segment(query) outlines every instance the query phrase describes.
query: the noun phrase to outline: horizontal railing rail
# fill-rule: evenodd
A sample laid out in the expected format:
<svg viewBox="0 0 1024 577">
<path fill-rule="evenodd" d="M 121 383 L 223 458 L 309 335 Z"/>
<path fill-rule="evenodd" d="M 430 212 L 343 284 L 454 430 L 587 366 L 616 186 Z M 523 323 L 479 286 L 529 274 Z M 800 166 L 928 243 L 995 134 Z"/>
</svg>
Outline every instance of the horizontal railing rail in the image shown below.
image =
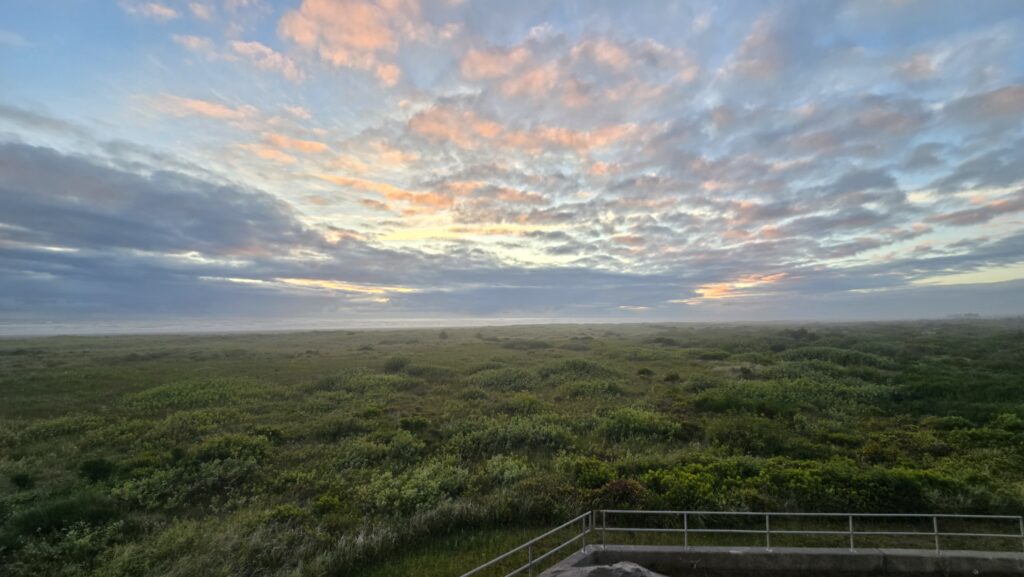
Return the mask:
<svg viewBox="0 0 1024 577">
<path fill-rule="evenodd" d="M 582 540 L 582 548 L 586 548 L 586 535 L 593 531 L 593 511 L 588 511 L 524 543 L 460 576 L 468 577 L 479 573 L 526 549 L 528 556 L 527 563 L 504 575 L 510 577 L 527 572 L 528 577 L 533 577 L 533 570 L 537 564 L 573 543 Z M 573 535 L 569 539 L 554 547 L 549 549 L 541 555 L 534 557 L 534 553 L 541 541 L 564 529 L 575 525 L 580 522 L 582 528 L 581 532 Z"/>
<path fill-rule="evenodd" d="M 1010 540 L 1018 540 L 1024 552 L 1024 517 L 1017 515 L 988 515 L 869 513 L 823 513 L 755 512 L 637 510 L 607 509 L 586 512 L 516 547 L 462 575 L 468 577 L 478 574 L 523 551 L 527 553 L 526 563 L 505 574 L 504 577 L 525 574 L 532 577 L 540 563 L 573 544 L 579 543 L 581 552 L 587 549 L 587 534 L 600 532 L 600 542 L 591 545 L 604 547 L 617 544 L 609 541 L 609 534 L 628 533 L 653 533 L 682 534 L 684 547 L 690 547 L 690 535 L 730 534 L 735 535 L 764 535 L 764 548 L 772 549 L 772 536 L 816 536 L 847 537 L 849 550 L 855 550 L 857 537 L 931 537 L 935 552 L 943 552 L 942 539 L 956 538 Z M 613 515 L 673 517 L 681 521 L 682 527 L 626 526 L 608 525 L 608 517 Z M 942 530 L 941 521 L 948 525 L 950 521 L 989 522 L 1016 525 L 1017 531 L 1009 533 Z M 772 528 L 772 519 L 846 520 L 843 529 L 812 529 Z M 927 529 L 918 531 L 880 530 L 858 528 L 857 521 L 863 526 L 869 520 L 904 520 L 931 521 Z M 745 528 L 694 526 L 691 522 L 709 517 L 764 519 L 763 528 Z M 556 533 L 579 524 L 580 530 L 561 543 L 546 549 L 541 548 L 541 542 Z M 992 551 L 979 542 L 977 550 Z M 919 545 L 902 548 L 927 549 Z M 600 514 L 600 526 L 595 525 Z"/>
</svg>

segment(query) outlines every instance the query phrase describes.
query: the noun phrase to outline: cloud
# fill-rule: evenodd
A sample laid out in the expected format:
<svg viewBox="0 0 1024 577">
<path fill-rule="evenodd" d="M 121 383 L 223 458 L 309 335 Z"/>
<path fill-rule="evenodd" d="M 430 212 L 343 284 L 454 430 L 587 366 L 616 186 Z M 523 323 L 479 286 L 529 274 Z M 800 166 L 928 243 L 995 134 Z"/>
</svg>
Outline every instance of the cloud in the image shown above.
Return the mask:
<svg viewBox="0 0 1024 577">
<path fill-rule="evenodd" d="M 574 46 L 570 52 L 573 59 L 588 58 L 599 64 L 607 67 L 616 72 L 625 72 L 634 62 L 632 56 L 622 47 L 616 43 L 604 38 L 587 39 Z"/>
<path fill-rule="evenodd" d="M 29 44 L 20 34 L 5 30 L 0 30 L 0 46 L 6 46 L 16 48 L 20 48 L 29 46 Z"/>
<path fill-rule="evenodd" d="M 287 105 L 283 107 L 288 113 L 297 118 L 301 120 L 312 120 L 312 113 L 306 108 L 302 106 L 292 105 Z"/>
<path fill-rule="evenodd" d="M 586 131 L 578 131 L 556 126 L 536 126 L 526 129 L 512 129 L 492 120 L 483 118 L 470 109 L 438 105 L 418 113 L 409 120 L 408 126 L 411 131 L 434 142 L 450 142 L 461 148 L 472 149 L 485 144 L 516 149 L 535 154 L 546 150 L 569 150 L 581 153 L 609 146 L 637 133 L 639 127 L 629 124 L 605 126 Z"/>
<path fill-rule="evenodd" d="M 262 136 L 264 141 L 278 148 L 287 149 L 305 153 L 318 153 L 325 152 L 328 148 L 326 144 L 318 141 L 305 140 L 293 138 L 285 135 L 274 133 L 266 133 Z"/>
<path fill-rule="evenodd" d="M 631 315 L 645 309 L 658 318 L 775 318 L 788 315 L 852 315 L 875 302 L 890 314 L 944 309 L 937 295 L 969 295 L 963 292 L 915 292 L 926 278 L 1005 279 L 1022 257 L 1020 190 L 1024 184 L 1024 116 L 1018 55 L 1024 47 L 1019 14 L 1005 6 L 983 5 L 968 20 L 942 1 L 923 13 L 886 3 L 774 2 L 753 12 L 723 3 L 711 11 L 671 5 L 656 15 L 615 3 L 591 6 L 585 23 L 568 23 L 563 10 L 538 2 L 445 5 L 398 0 L 298 0 L 277 11 L 266 1 L 160 0 L 182 16 L 169 38 L 156 37 L 146 65 L 160 66 L 163 87 L 140 100 L 148 109 L 142 125 L 126 111 L 90 106 L 97 116 L 70 114 L 58 98 L 50 104 L 77 123 L 53 118 L 40 109 L 0 104 L 0 141 L 46 143 L 53 173 L 79 174 L 76 182 L 47 180 L 46 190 L 82 186 L 83 203 L 21 184 L 0 209 L 0 307 L 118 306 L 188 308 L 196 303 L 332 314 L 470 314 Z M 255 187 L 281 206 L 258 209 L 250 242 L 221 240 L 215 230 L 245 227 L 222 216 L 227 201 L 250 211 Z M 99 141 L 112 125 L 123 135 L 174 143 L 187 160 L 125 141 Z M 152 224 L 137 215 L 151 194 L 159 211 Z M 163 208 L 180 188 L 187 212 Z M 1009 286 L 976 293 L 1011 302 Z M 416 290 L 375 293 L 341 287 L 405 287 Z M 150 295 L 131 296 L 130 281 L 144 284 Z M 201 72 L 205 91 L 186 89 Z M 43 90 L 27 77 L 26 95 Z M 141 15 L 125 25 L 146 28 Z M 59 227 L 43 222 L 48 209 Z M 192 220 L 211 232 L 190 231 Z M 196 214 L 208 202 L 211 215 Z"/>
<path fill-rule="evenodd" d="M 469 49 L 462 59 L 460 65 L 463 76 L 472 80 L 496 78 L 506 76 L 528 61 L 531 57 L 530 50 L 523 46 L 519 46 L 508 50 L 496 49 L 479 50 L 474 48 Z"/>
<path fill-rule="evenodd" d="M 917 54 L 906 60 L 900 63 L 896 67 L 897 73 L 905 79 L 911 81 L 918 81 L 927 79 L 935 76 L 938 71 L 934 57 L 929 54 L 924 53 Z"/>
<path fill-rule="evenodd" d="M 785 63 L 785 54 L 778 38 L 776 29 L 778 14 L 763 14 L 753 23 L 748 34 L 734 54 L 728 68 L 729 73 L 750 77 L 766 79 L 774 78 L 780 73 Z"/>
<path fill-rule="evenodd" d="M 179 174 L 168 172 L 142 176 L 106 167 L 82 157 L 68 156 L 50 149 L 4 142 L 0 147 L 0 201 L 4 221 L 18 225 L 6 238 L 31 245 L 65 247 L 77 250 L 109 250 L 116 249 L 173 252 L 177 253 L 193 251 L 213 257 L 267 254 L 317 244 L 317 236 L 301 224 L 287 205 L 272 195 L 247 191 L 228 185 L 215 185 Z"/>
<path fill-rule="evenodd" d="M 123 0 L 120 4 L 121 8 L 130 15 L 161 21 L 167 21 L 177 19 L 180 15 L 176 10 L 166 5 L 156 2 L 139 2 L 127 0 Z"/>
<path fill-rule="evenodd" d="M 212 20 L 214 16 L 214 10 L 211 5 L 200 2 L 190 2 L 188 5 L 190 12 L 197 18 L 204 21 Z"/>
<path fill-rule="evenodd" d="M 303 49 L 315 53 L 323 60 L 335 66 L 372 71 L 385 86 L 394 86 L 402 72 L 392 60 L 403 42 L 422 37 L 430 28 L 421 20 L 419 0 L 387 0 L 379 3 L 362 0 L 303 0 L 299 8 L 285 13 L 278 25 L 280 35 Z"/>
<path fill-rule="evenodd" d="M 294 82 L 303 82 L 304 74 L 293 60 L 258 42 L 252 41 L 247 42 L 239 41 L 233 41 L 230 46 L 234 52 L 246 58 L 260 69 L 278 72 L 288 79 Z"/>
<path fill-rule="evenodd" d="M 166 94 L 149 100 L 149 105 L 158 112 L 175 117 L 200 116 L 220 120 L 237 121 L 252 118 L 259 112 L 256 108 L 248 105 L 234 107 L 219 103 L 205 100 L 189 98 Z"/>
<path fill-rule="evenodd" d="M 171 39 L 177 44 L 191 51 L 207 54 L 213 53 L 213 44 L 210 39 L 203 37 L 191 35 L 182 35 L 174 34 Z"/>
<path fill-rule="evenodd" d="M 980 207 L 960 210 L 948 213 L 929 216 L 926 221 L 931 223 L 958 226 L 981 224 L 1003 215 L 1024 211 L 1024 189 L 1006 197 L 988 202 Z"/>
<path fill-rule="evenodd" d="M 960 98 L 949 103 L 946 107 L 946 111 L 951 118 L 973 122 L 991 122 L 1010 121 L 1018 125 L 1024 115 L 1024 85 L 1010 85 L 993 90 Z"/>
</svg>

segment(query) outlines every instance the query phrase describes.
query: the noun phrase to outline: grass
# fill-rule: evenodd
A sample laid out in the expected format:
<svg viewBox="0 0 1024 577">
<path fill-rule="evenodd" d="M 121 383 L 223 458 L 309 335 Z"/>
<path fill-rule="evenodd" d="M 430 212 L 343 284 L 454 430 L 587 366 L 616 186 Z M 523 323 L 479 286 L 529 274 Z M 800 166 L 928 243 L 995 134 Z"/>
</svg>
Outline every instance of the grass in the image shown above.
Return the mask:
<svg viewBox="0 0 1024 577">
<path fill-rule="evenodd" d="M 0 566 L 12 577 L 46 574 L 70 576 L 185 575 L 423 575 L 455 575 L 581 512 L 592 508 L 901 512 L 1022 513 L 1024 507 L 1024 322 L 1000 321 L 782 325 L 572 325 L 460 329 L 183 336 L 69 337 L 0 340 Z"/>
</svg>

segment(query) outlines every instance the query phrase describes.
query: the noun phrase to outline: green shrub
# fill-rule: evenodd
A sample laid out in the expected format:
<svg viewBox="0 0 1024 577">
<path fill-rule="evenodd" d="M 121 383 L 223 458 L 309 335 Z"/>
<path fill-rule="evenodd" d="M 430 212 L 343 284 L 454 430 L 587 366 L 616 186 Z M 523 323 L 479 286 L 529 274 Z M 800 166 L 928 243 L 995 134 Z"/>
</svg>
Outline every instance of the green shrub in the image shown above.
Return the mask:
<svg viewBox="0 0 1024 577">
<path fill-rule="evenodd" d="M 242 434 L 226 433 L 207 438 L 198 446 L 195 452 L 195 456 L 198 461 L 209 461 L 231 459 L 250 459 L 258 460 L 267 454 L 270 448 L 270 443 L 265 437 L 251 436 Z"/>
<path fill-rule="evenodd" d="M 523 392 L 517 392 L 510 395 L 504 400 L 499 403 L 496 408 L 498 412 L 515 415 L 528 415 L 536 413 L 540 411 L 543 405 L 540 399 L 531 394 Z"/>
<path fill-rule="evenodd" d="M 552 345 L 548 342 L 536 340 L 516 339 L 502 343 L 501 348 L 517 350 L 535 350 L 551 348 Z"/>
<path fill-rule="evenodd" d="M 428 430 L 431 425 L 431 421 L 426 417 L 419 415 L 413 415 L 415 416 L 402 417 L 399 422 L 400 428 L 412 432 L 420 432 Z"/>
<path fill-rule="evenodd" d="M 445 501 L 455 498 L 466 489 L 470 475 L 467 470 L 457 465 L 453 459 L 445 458 L 426 462 L 407 473 L 397 476 L 388 471 L 376 477 L 362 489 L 363 500 L 369 509 L 386 514 L 407 515 L 432 509 Z"/>
<path fill-rule="evenodd" d="M 852 350 L 820 346 L 806 346 L 787 350 L 779 355 L 784 360 L 822 360 L 845 366 L 861 365 L 884 369 L 893 368 L 893 362 L 888 358 L 873 354 Z"/>
<path fill-rule="evenodd" d="M 111 477 L 117 467 L 111 461 L 102 458 L 85 460 L 79 467 L 79 473 L 81 477 L 90 481 L 95 482 L 103 481 Z"/>
<path fill-rule="evenodd" d="M 312 426 L 314 436 L 323 440 L 334 441 L 348 437 L 360 435 L 372 431 L 373 427 L 371 423 L 365 420 L 345 415 L 327 415 L 314 422 Z"/>
<path fill-rule="evenodd" d="M 626 393 L 620 385 L 613 381 L 603 380 L 584 380 L 580 381 L 571 382 L 563 387 L 565 394 L 574 399 L 583 398 L 612 397 L 620 396 Z"/>
<path fill-rule="evenodd" d="M 677 433 L 679 427 L 671 418 L 663 414 L 641 408 L 627 407 L 613 411 L 605 418 L 601 428 L 605 437 L 615 441 L 621 441 L 642 438 L 667 440 Z"/>
<path fill-rule="evenodd" d="M 231 378 L 197 379 L 183 381 L 157 386 L 129 395 L 124 402 L 132 410 L 147 412 L 204 408 L 243 401 L 252 402 L 268 398 L 270 393 L 269 388 L 262 382 L 247 378 L 235 377 Z"/>
<path fill-rule="evenodd" d="M 101 525 L 115 519 L 119 513 L 116 506 L 108 497 L 92 492 L 84 492 L 56 498 L 36 505 L 17 513 L 10 519 L 9 524 L 22 535 L 30 535 L 37 532 L 48 533 L 66 528 L 78 523 L 86 523 L 92 525 Z"/>
<path fill-rule="evenodd" d="M 611 467 L 605 462 L 592 456 L 572 455 L 562 453 L 556 460 L 556 469 L 571 480 L 577 486 L 590 489 L 601 487 L 614 479 L 614 473 Z"/>
<path fill-rule="evenodd" d="M 438 383 L 456 379 L 457 373 L 452 369 L 447 367 L 426 365 L 410 365 L 405 368 L 405 371 L 409 376 L 421 378 L 429 382 Z"/>
<path fill-rule="evenodd" d="M 486 483 L 490 486 L 509 486 L 517 482 L 526 477 L 529 471 L 529 465 L 525 459 L 511 455 L 498 454 L 491 457 L 484 463 L 483 467 Z"/>
<path fill-rule="evenodd" d="M 539 373 L 542 378 L 565 381 L 570 380 L 590 379 L 611 378 L 617 376 L 616 372 L 595 362 L 579 359 L 570 359 L 546 365 L 540 368 Z"/>
<path fill-rule="evenodd" d="M 10 474 L 9 479 L 12 485 L 19 490 L 29 490 L 35 487 L 35 480 L 30 474 L 22 472 Z"/>
<path fill-rule="evenodd" d="M 383 368 L 386 373 L 398 373 L 403 371 L 412 363 L 410 358 L 402 356 L 391 356 L 385 362 Z"/>
<path fill-rule="evenodd" d="M 510 368 L 499 368 L 480 371 L 466 378 L 465 382 L 470 385 L 487 389 L 502 391 L 519 391 L 533 389 L 539 385 L 539 381 L 534 373 L 522 369 Z"/>
<path fill-rule="evenodd" d="M 792 434 L 783 426 L 774 420 L 751 415 L 723 417 L 713 420 L 706 427 L 707 435 L 710 441 L 717 445 L 745 454 L 765 456 L 780 454 L 790 448 Z"/>
<path fill-rule="evenodd" d="M 488 393 L 478 386 L 471 386 L 463 390 L 459 395 L 460 398 L 471 401 L 477 401 L 489 398 L 488 397 Z"/>
<path fill-rule="evenodd" d="M 483 456 L 520 450 L 539 449 L 555 450 L 569 446 L 571 437 L 569 431 L 562 425 L 532 416 L 513 416 L 506 418 L 490 418 L 474 423 L 468 431 L 461 432 L 452 437 L 450 445 L 454 451 L 470 456 Z"/>
</svg>

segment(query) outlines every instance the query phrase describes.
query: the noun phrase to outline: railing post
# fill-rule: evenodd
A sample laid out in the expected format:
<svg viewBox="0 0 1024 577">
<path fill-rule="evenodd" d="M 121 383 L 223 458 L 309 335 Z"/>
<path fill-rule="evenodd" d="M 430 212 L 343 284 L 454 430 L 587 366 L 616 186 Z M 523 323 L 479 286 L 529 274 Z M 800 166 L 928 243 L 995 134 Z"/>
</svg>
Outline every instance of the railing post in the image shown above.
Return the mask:
<svg viewBox="0 0 1024 577">
<path fill-rule="evenodd" d="M 1024 516 L 1020 516 L 1022 517 L 1018 517 L 1020 529 L 1022 549 L 1023 552 L 1024 550 Z"/>
<path fill-rule="evenodd" d="M 606 511 L 602 509 L 602 522 L 601 541 L 602 549 L 604 549 L 606 544 L 605 537 L 607 523 L 606 525 Z"/>
<path fill-rule="evenodd" d="M 684 547 L 688 547 L 688 513 L 684 512 L 683 514 L 684 518 Z"/>
<path fill-rule="evenodd" d="M 848 525 L 849 535 L 849 544 L 850 550 L 854 550 L 854 532 L 853 515 L 849 515 L 848 519 L 849 521 Z"/>
<path fill-rule="evenodd" d="M 933 528 L 935 547 L 936 552 L 940 552 L 940 547 L 938 525 L 937 516 L 933 515 Z"/>
<path fill-rule="evenodd" d="M 765 512 L 766 544 L 766 549 L 771 549 L 770 532 L 770 514 Z"/>
<path fill-rule="evenodd" d="M 533 577 L 533 546 L 531 543 L 528 547 L 528 573 L 529 577 Z"/>
<path fill-rule="evenodd" d="M 582 546 L 581 551 L 585 551 L 586 547 L 586 538 L 589 515 L 590 514 L 582 519 Z"/>
</svg>

